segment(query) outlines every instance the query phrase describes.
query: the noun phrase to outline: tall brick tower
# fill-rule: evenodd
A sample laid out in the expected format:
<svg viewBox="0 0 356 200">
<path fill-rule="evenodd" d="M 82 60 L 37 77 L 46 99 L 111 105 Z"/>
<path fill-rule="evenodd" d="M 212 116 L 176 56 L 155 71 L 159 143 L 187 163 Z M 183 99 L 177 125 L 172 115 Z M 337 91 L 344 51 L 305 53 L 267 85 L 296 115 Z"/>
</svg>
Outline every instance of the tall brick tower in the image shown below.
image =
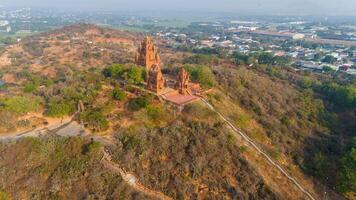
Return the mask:
<svg viewBox="0 0 356 200">
<path fill-rule="evenodd" d="M 165 80 L 163 76 L 161 71 L 160 60 L 157 49 L 154 45 L 152 39 L 149 37 L 145 37 L 141 44 L 141 45 L 138 49 L 138 54 L 136 57 L 136 63 L 137 65 L 146 67 L 146 75 L 147 87 L 148 89 L 157 92 L 155 93 L 160 93 L 160 91 L 164 89 L 164 86 Z"/>
<path fill-rule="evenodd" d="M 160 66 L 160 59 L 159 57 L 157 48 L 155 47 L 151 38 L 147 36 L 146 36 L 142 42 L 141 45 L 138 50 L 138 54 L 136 58 L 136 63 L 137 65 L 146 67 L 146 71 L 149 72 L 153 65 L 157 65 Z"/>
<path fill-rule="evenodd" d="M 191 94 L 191 92 L 189 86 L 189 74 L 184 70 L 186 69 L 182 68 L 181 69 L 179 73 L 178 78 L 176 85 L 176 88 L 180 94 L 185 95 Z"/>
</svg>

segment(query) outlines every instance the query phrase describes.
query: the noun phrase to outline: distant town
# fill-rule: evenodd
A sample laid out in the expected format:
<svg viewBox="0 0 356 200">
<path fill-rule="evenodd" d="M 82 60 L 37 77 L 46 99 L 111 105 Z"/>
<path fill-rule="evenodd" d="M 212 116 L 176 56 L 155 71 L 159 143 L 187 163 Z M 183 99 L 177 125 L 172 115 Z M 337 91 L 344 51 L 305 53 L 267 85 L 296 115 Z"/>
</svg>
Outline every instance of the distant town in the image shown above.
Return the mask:
<svg viewBox="0 0 356 200">
<path fill-rule="evenodd" d="M 152 17 L 132 15 L 128 13 L 76 13 L 33 10 L 29 8 L 13 9 L 2 7 L 0 11 L 0 46 L 18 42 L 25 36 L 53 29 L 60 26 L 85 22 L 132 31 L 144 32 L 161 37 L 168 41 L 167 46 L 182 50 L 190 50 L 199 52 L 210 51 L 222 51 L 228 54 L 238 53 L 247 55 L 262 52 L 268 53 L 276 57 L 286 58 L 285 64 L 292 66 L 297 70 L 340 73 L 345 73 L 356 76 L 356 19 L 349 18 L 333 17 L 329 18 L 285 17 L 271 17 L 267 18 L 257 17 L 237 17 L 226 15 L 226 17 L 201 17 L 191 17 L 187 20 L 177 17 L 164 18 L 152 15 Z M 253 62 L 247 64 L 253 65 Z"/>
</svg>

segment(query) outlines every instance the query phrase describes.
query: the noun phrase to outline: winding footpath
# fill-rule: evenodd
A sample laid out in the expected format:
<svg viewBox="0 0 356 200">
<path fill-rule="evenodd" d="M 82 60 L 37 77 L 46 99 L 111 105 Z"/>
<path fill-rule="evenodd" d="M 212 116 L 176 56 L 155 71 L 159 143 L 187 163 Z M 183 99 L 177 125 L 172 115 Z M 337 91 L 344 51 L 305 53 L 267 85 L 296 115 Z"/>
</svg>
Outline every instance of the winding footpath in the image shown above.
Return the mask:
<svg viewBox="0 0 356 200">
<path fill-rule="evenodd" d="M 78 123 L 70 119 L 70 120 L 63 122 L 44 127 L 37 128 L 32 130 L 20 133 L 0 136 L 0 142 L 7 142 L 20 139 L 26 137 L 41 137 L 50 134 L 55 134 L 61 136 L 91 136 L 86 133 Z M 311 200 L 315 200 L 315 198 L 293 177 L 286 171 L 266 153 L 248 136 L 235 126 L 225 117 L 218 111 L 205 99 L 201 98 L 202 102 L 206 105 L 214 112 L 233 130 L 236 135 L 241 137 L 252 147 L 258 152 L 265 157 L 268 162 L 275 167 L 284 175 L 302 192 Z M 127 173 L 116 163 L 112 161 L 111 157 L 104 149 L 104 155 L 101 161 L 106 167 L 114 171 L 119 174 L 123 177 L 124 181 L 137 190 L 149 196 L 157 198 L 163 200 L 170 200 L 173 199 L 169 197 L 160 192 L 154 191 L 142 185 L 138 180 L 133 174 Z M 106 145 L 107 143 L 105 139 L 97 136 L 93 136 L 92 138 L 97 141 Z"/>
<path fill-rule="evenodd" d="M 200 99 L 214 112 L 219 115 L 219 116 L 223 121 L 227 123 L 229 127 L 233 130 L 235 134 L 237 134 L 242 137 L 245 141 L 257 151 L 265 157 L 268 161 L 271 164 L 275 167 L 283 174 L 302 192 L 312 200 L 316 199 L 305 189 L 302 186 L 295 178 L 288 174 L 288 172 L 286 171 L 265 152 L 248 136 L 235 126 L 225 117 L 210 104 L 206 99 L 202 98 Z"/>
<path fill-rule="evenodd" d="M 104 153 L 102 160 L 101 160 L 105 167 L 114 171 L 122 176 L 125 182 L 129 184 L 132 187 L 148 196 L 154 197 L 158 199 L 165 200 L 173 200 L 173 199 L 160 192 L 152 190 L 142 185 L 138 180 L 133 174 L 128 173 L 120 167 L 117 163 L 113 162 L 110 155 L 105 150 Z"/>
<path fill-rule="evenodd" d="M 0 135 L 0 142 L 9 142 L 18 140 L 22 138 L 28 137 L 32 137 L 39 138 L 50 134 L 65 137 L 77 136 L 84 137 L 89 137 L 96 141 L 101 143 L 105 146 L 110 144 L 110 142 L 104 138 L 99 136 L 93 136 L 85 132 L 81 125 L 71 119 L 69 119 L 62 122 L 49 125 L 50 126 L 36 128 L 28 131 L 18 133 L 14 133 L 6 135 Z M 116 163 L 112 161 L 110 154 L 104 149 L 103 153 L 103 157 L 101 161 L 104 166 L 114 172 L 120 174 L 125 182 L 136 190 L 148 196 L 156 198 L 162 200 L 171 200 L 173 199 L 160 192 L 152 190 L 146 187 L 140 183 L 136 177 L 132 174 L 128 173 L 123 169 Z"/>
</svg>

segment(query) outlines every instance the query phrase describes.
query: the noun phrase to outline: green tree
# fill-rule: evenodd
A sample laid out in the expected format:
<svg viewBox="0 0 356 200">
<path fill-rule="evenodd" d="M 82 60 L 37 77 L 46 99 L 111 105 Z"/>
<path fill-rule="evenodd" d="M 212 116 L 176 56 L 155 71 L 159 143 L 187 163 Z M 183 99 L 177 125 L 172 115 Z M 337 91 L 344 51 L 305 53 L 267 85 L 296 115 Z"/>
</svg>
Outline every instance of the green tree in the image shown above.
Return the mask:
<svg viewBox="0 0 356 200">
<path fill-rule="evenodd" d="M 200 83 L 202 87 L 206 88 L 210 88 L 214 86 L 215 84 L 215 80 L 214 75 L 209 67 L 203 66 L 191 67 L 193 66 L 186 66 L 185 68 L 188 72 L 192 81 L 195 81 Z"/>
<path fill-rule="evenodd" d="M 148 97 L 136 97 L 138 98 L 131 99 L 128 104 L 128 109 L 132 111 L 137 111 L 143 108 L 145 108 L 149 105 L 149 101 Z"/>
<path fill-rule="evenodd" d="M 274 56 L 270 53 L 262 52 L 264 53 L 259 54 L 257 58 L 258 59 L 258 63 L 261 64 L 273 64 L 274 62 Z"/>
<path fill-rule="evenodd" d="M 254 57 L 249 55 L 238 52 L 234 53 L 233 56 L 234 60 L 237 65 L 248 65 L 253 63 L 254 61 Z"/>
<path fill-rule="evenodd" d="M 95 109 L 90 109 L 82 113 L 81 112 L 80 119 L 84 121 L 88 128 L 93 130 L 94 131 L 104 131 L 108 129 L 109 127 L 109 123 L 105 117 L 102 113 L 101 109 L 97 108 L 93 108 Z"/>
<path fill-rule="evenodd" d="M 340 171 L 338 174 L 339 178 L 338 182 L 338 187 L 339 191 L 340 191 L 345 194 L 345 193 L 352 192 L 356 193 L 356 142 L 356 137 L 354 137 L 350 148 L 341 159 L 341 166 L 342 166 Z"/>
<path fill-rule="evenodd" d="M 300 87 L 305 88 L 303 89 L 311 88 L 313 84 L 313 80 L 309 77 L 305 76 L 303 76 L 299 81 L 298 83 Z"/>
<path fill-rule="evenodd" d="M 130 83 L 136 83 L 136 84 L 141 82 L 143 81 L 143 77 L 142 68 L 136 66 L 132 66 L 132 67 L 128 69 L 125 73 L 124 78 Z"/>
<path fill-rule="evenodd" d="M 329 63 L 329 64 L 333 64 L 338 60 L 336 58 L 330 55 L 325 56 L 322 60 L 322 62 Z"/>
<path fill-rule="evenodd" d="M 40 108 L 40 102 L 38 98 L 32 98 L 25 96 L 14 96 L 4 101 L 5 108 L 10 111 L 19 114 L 24 114 L 28 112 L 34 112 L 39 110 Z"/>
<path fill-rule="evenodd" d="M 123 65 L 119 64 L 115 64 L 111 65 L 111 66 L 104 69 L 103 72 L 102 72 L 105 77 L 110 77 L 117 78 L 123 74 L 125 69 L 125 67 Z"/>
<path fill-rule="evenodd" d="M 291 57 L 287 56 L 275 56 L 273 59 L 273 63 L 277 65 L 283 66 L 284 65 L 289 65 L 292 61 Z"/>
</svg>

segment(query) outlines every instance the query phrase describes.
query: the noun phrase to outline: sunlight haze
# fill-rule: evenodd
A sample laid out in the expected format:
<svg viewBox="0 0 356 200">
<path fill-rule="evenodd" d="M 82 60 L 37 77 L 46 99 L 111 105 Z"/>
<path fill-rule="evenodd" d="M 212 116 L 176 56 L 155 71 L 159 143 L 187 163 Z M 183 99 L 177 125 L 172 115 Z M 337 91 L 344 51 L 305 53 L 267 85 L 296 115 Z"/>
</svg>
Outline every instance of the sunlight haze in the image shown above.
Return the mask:
<svg viewBox="0 0 356 200">
<path fill-rule="evenodd" d="M 163 0 L 153 0 L 149 1 L 143 0 L 88 0 L 90 1 L 82 0 L 73 1 L 67 0 L 12 0 L 4 0 L 1 4 L 8 7 L 19 7 L 48 8 L 52 8 L 64 10 L 93 11 L 93 10 L 114 11 L 138 11 L 142 10 L 149 11 L 196 11 L 219 12 L 235 12 L 243 14 L 271 14 L 275 15 L 284 14 L 309 15 L 356 15 L 356 1 L 352 0 L 341 0 L 337 1 L 331 0 L 219 0 L 194 0 L 196 1 L 180 0 L 169 1 Z"/>
</svg>

